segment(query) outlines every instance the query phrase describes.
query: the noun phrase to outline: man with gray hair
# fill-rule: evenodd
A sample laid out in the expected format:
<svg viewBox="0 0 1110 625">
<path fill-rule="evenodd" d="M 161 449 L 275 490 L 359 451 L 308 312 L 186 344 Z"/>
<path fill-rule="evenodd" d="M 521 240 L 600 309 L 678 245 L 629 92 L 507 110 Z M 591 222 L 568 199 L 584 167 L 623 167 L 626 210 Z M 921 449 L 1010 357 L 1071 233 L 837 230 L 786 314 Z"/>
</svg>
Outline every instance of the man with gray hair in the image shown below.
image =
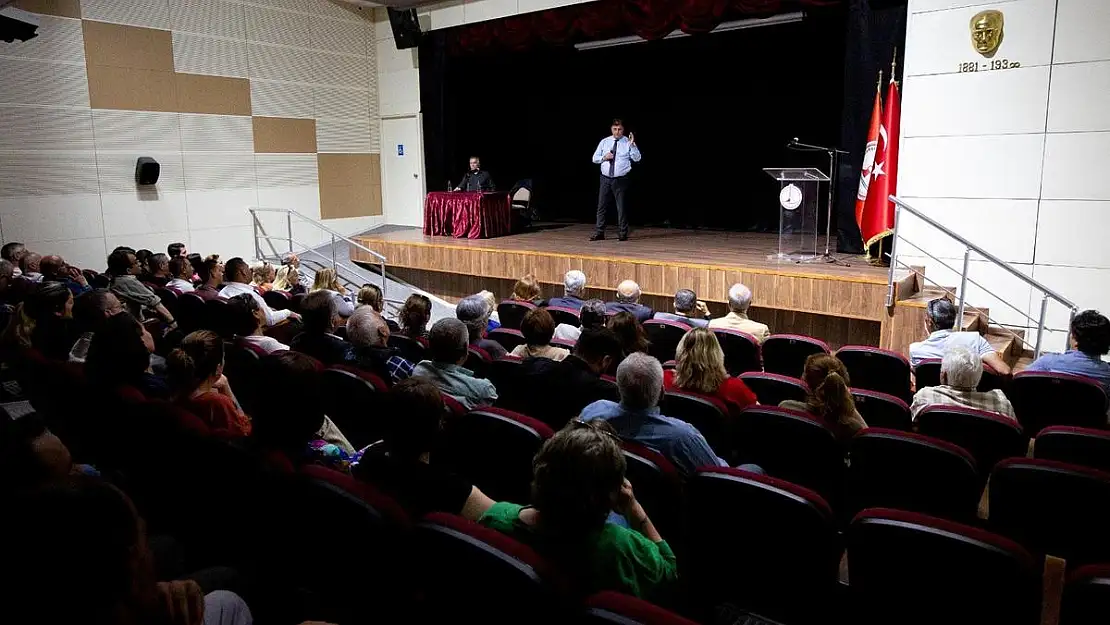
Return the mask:
<svg viewBox="0 0 1110 625">
<path fill-rule="evenodd" d="M 964 347 L 954 347 L 945 352 L 942 360 L 939 386 L 921 388 L 914 396 L 911 406 L 911 414 L 915 419 L 920 411 L 930 405 L 957 406 L 994 413 L 1017 420 L 1011 404 L 1002 391 L 998 389 L 983 392 L 976 390 L 983 372 L 983 362 L 979 355 Z"/>
<path fill-rule="evenodd" d="M 579 270 L 570 270 L 565 273 L 564 280 L 564 296 L 560 297 L 552 298 L 548 301 L 547 306 L 570 308 L 577 311 L 583 306 L 587 279 L 584 273 Z"/>
<path fill-rule="evenodd" d="M 456 306 L 456 318 L 467 327 L 469 334 L 469 344 L 482 349 L 493 359 L 497 359 L 506 355 L 507 351 L 501 344 L 486 337 L 491 311 L 490 304 L 484 296 L 477 294 L 463 298 Z"/>
<path fill-rule="evenodd" d="M 708 327 L 710 315 L 704 302 L 699 301 L 695 292 L 689 289 L 680 289 L 675 293 L 674 302 L 674 313 L 658 312 L 654 315 L 654 319 L 674 321 L 693 327 Z"/>
<path fill-rule="evenodd" d="M 652 318 L 654 311 L 649 307 L 639 303 L 641 292 L 640 286 L 634 280 L 623 280 L 616 289 L 616 301 L 606 303 L 606 313 L 615 314 L 622 312 L 628 312 L 634 315 L 638 321 L 642 322 Z"/>
<path fill-rule="evenodd" d="M 429 354 L 432 359 L 422 361 L 414 368 L 412 376 L 426 379 L 437 387 L 442 392 L 452 397 L 469 410 L 480 406 L 491 405 L 498 398 L 496 388 L 489 380 L 476 378 L 472 371 L 461 366 L 466 362 L 468 355 L 469 336 L 467 327 L 458 319 L 445 318 L 436 322 L 432 327 L 429 334 Z"/>
<path fill-rule="evenodd" d="M 600 299 L 592 299 L 583 303 L 580 312 L 580 327 L 562 323 L 556 326 L 553 338 L 577 342 L 583 330 L 604 328 L 607 320 L 605 304 Z"/>
<path fill-rule="evenodd" d="M 740 282 L 732 285 L 728 292 L 728 298 L 730 312 L 724 317 L 711 320 L 707 326 L 711 329 L 723 329 L 740 331 L 751 335 L 761 343 L 771 334 L 767 325 L 749 319 L 747 313 L 752 300 L 752 291 Z"/>
<path fill-rule="evenodd" d="M 600 400 L 586 406 L 581 412 L 580 420 L 604 419 L 613 426 L 620 437 L 643 444 L 659 451 L 686 475 L 691 475 L 701 466 L 728 466 L 714 452 L 700 432 L 689 423 L 662 415 L 657 405 L 663 393 L 663 370 L 658 360 L 644 353 L 633 353 L 625 358 L 618 367 L 616 375 L 620 401 Z"/>
<path fill-rule="evenodd" d="M 388 346 L 390 331 L 386 320 L 370 306 L 364 306 L 355 310 L 348 319 L 346 326 L 347 339 L 352 347 L 348 354 L 348 363 L 367 371 L 374 373 L 391 385 L 411 376 L 414 368 L 413 364 L 398 354 L 397 350 Z"/>
</svg>

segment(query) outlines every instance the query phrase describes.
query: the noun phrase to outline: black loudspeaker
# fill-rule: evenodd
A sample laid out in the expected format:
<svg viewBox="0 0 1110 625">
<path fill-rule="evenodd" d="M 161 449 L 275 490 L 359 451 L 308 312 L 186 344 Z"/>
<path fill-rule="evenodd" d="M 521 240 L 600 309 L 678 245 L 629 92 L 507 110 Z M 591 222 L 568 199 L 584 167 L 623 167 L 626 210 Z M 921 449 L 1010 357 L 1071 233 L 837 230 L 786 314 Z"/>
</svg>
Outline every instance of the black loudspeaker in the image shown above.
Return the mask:
<svg viewBox="0 0 1110 625">
<path fill-rule="evenodd" d="M 388 7 L 388 13 L 397 49 L 406 49 L 418 47 L 420 42 L 421 32 L 415 8 L 398 10 Z"/>
<path fill-rule="evenodd" d="M 139 157 L 136 164 L 135 177 L 137 185 L 152 185 L 157 183 L 160 172 L 160 164 L 154 159 L 150 157 Z"/>
</svg>

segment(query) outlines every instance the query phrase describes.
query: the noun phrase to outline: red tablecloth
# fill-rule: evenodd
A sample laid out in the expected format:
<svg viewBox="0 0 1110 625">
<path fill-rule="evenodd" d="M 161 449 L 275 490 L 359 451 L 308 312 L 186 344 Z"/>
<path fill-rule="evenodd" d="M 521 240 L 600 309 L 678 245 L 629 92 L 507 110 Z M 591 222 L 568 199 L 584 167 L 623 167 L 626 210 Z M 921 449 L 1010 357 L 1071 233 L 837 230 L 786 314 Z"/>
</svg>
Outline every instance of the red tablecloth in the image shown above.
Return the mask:
<svg viewBox="0 0 1110 625">
<path fill-rule="evenodd" d="M 511 234 L 511 202 L 507 192 L 429 192 L 425 200 L 424 235 L 452 236 L 459 238 L 489 238 Z"/>
</svg>

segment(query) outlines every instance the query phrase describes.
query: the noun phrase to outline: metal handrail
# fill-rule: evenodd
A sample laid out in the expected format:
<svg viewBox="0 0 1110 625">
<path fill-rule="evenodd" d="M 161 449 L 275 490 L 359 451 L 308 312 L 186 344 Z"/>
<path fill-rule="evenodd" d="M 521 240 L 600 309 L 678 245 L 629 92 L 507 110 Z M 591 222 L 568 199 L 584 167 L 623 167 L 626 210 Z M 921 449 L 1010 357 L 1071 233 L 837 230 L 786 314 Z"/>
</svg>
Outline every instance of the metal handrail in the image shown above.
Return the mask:
<svg viewBox="0 0 1110 625">
<path fill-rule="evenodd" d="M 284 213 L 288 215 L 294 215 L 324 231 L 370 254 L 383 263 L 387 260 L 385 256 L 370 249 L 344 235 L 333 230 L 314 219 L 307 217 L 292 209 L 267 208 L 259 207 L 250 207 L 249 210 L 253 215 L 258 212 L 269 212 Z"/>
</svg>

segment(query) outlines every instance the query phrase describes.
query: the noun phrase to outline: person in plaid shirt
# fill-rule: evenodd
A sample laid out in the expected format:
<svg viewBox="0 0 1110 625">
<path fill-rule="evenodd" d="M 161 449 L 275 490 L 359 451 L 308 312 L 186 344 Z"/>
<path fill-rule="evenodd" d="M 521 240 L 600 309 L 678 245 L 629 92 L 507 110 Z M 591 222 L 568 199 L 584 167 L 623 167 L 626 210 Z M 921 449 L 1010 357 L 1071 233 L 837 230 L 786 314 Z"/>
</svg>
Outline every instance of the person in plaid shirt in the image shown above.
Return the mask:
<svg viewBox="0 0 1110 625">
<path fill-rule="evenodd" d="M 347 359 L 348 363 L 379 375 L 390 385 L 401 381 L 411 376 L 414 364 L 397 354 L 395 349 L 388 347 L 390 331 L 386 321 L 370 306 L 364 306 L 355 310 L 347 322 L 347 339 L 352 344 Z"/>
<path fill-rule="evenodd" d="M 997 389 L 983 392 L 976 390 L 983 371 L 982 358 L 963 347 L 954 347 L 945 352 L 941 365 L 940 386 L 920 388 L 914 396 L 911 408 L 911 415 L 915 418 L 921 410 L 930 405 L 952 405 L 995 413 L 1017 420 L 1011 404 L 1002 391 Z"/>
</svg>

